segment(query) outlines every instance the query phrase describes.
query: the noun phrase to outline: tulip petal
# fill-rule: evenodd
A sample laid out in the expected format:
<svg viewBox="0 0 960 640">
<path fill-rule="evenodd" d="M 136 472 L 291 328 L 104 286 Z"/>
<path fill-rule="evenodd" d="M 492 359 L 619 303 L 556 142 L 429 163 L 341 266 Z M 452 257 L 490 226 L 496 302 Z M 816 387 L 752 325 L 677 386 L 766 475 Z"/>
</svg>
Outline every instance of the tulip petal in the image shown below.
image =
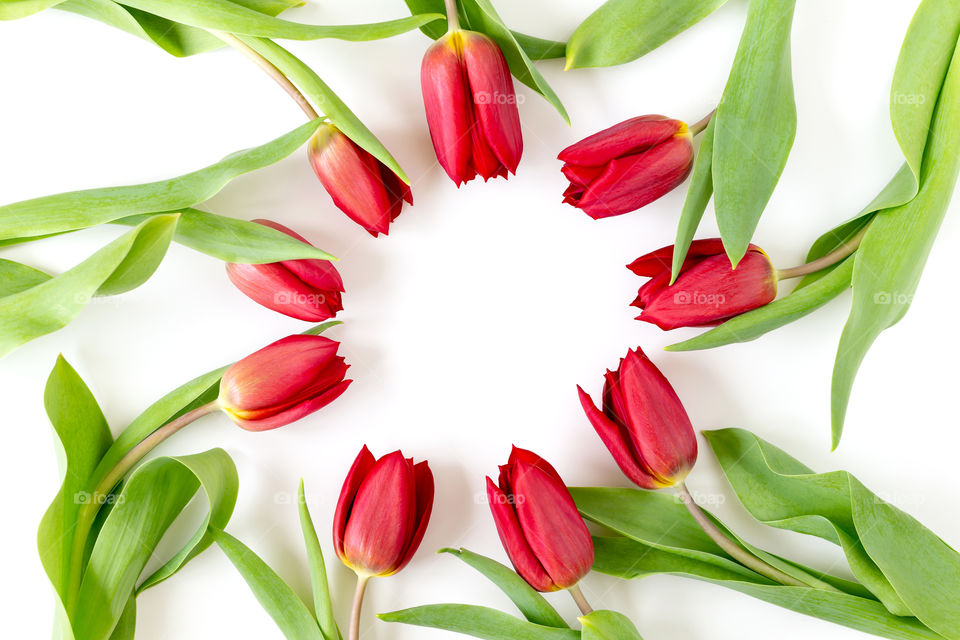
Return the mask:
<svg viewBox="0 0 960 640">
<path fill-rule="evenodd" d="M 408 564 L 420 546 L 428 526 L 433 507 L 435 487 L 433 475 L 427 462 L 423 461 L 414 466 L 414 473 L 416 488 L 416 518 L 417 526 L 410 540 L 401 562 L 396 571 L 400 570 Z"/>
<path fill-rule="evenodd" d="M 379 161 L 356 144 L 332 125 L 327 125 L 328 129 L 322 129 L 311 139 L 310 150 L 311 163 L 318 177 L 338 208 L 376 237 L 380 233 L 387 234 L 394 204 L 382 181 Z"/>
<path fill-rule="evenodd" d="M 518 574 L 522 576 L 534 589 L 543 592 L 555 591 L 559 588 L 553 582 L 533 552 L 525 538 L 512 503 L 512 499 L 493 483 L 488 477 L 486 483 L 488 501 L 501 542 Z"/>
<path fill-rule="evenodd" d="M 507 467 L 513 467 L 519 462 L 523 462 L 528 465 L 537 468 L 546 473 L 553 478 L 560 484 L 564 484 L 559 474 L 553 466 L 547 461 L 535 453 L 531 451 L 514 446 L 512 448 Z"/>
<path fill-rule="evenodd" d="M 349 470 L 349 471 L 341 490 L 334 515 L 333 526 L 333 536 L 334 548 L 340 559 L 344 561 L 343 541 L 347 523 L 357 493 L 364 479 L 375 464 L 376 460 L 365 444 Z"/>
<path fill-rule="evenodd" d="M 474 120 L 467 81 L 461 65 L 460 52 L 460 37 L 457 31 L 442 37 L 429 47 L 424 57 L 421 68 L 421 85 L 429 131 L 438 161 L 450 178 L 459 186 L 474 176 L 470 169 L 471 151 L 471 130 Z"/>
<path fill-rule="evenodd" d="M 465 30 L 462 34 L 461 57 L 472 99 L 475 116 L 475 126 L 479 127 L 479 134 L 501 164 L 511 173 L 515 173 L 521 157 L 523 145 L 518 107 L 511 74 L 503 54 L 497 44 L 486 35 Z M 478 151 L 473 151 L 475 159 Z"/>
<path fill-rule="evenodd" d="M 646 489 L 661 489 L 661 484 L 638 465 L 633 448 L 633 444 L 623 427 L 612 420 L 595 406 L 591 398 L 582 388 L 578 386 L 578 391 L 581 404 L 589 420 L 619 467 L 628 478 L 637 485 Z"/>
<path fill-rule="evenodd" d="M 626 267 L 638 276 L 653 277 L 665 271 L 669 272 L 672 267 L 674 245 L 669 245 L 640 257 Z M 687 253 L 687 260 L 724 253 L 722 239 L 716 238 L 695 240 L 691 243 Z"/>
<path fill-rule="evenodd" d="M 624 121 L 588 137 L 564 149 L 558 156 L 560 161 L 582 165 L 603 165 L 616 158 L 637 153 L 657 145 L 669 139 L 686 127 L 681 121 L 658 115 L 646 115 Z"/>
<path fill-rule="evenodd" d="M 574 186 L 584 188 L 587 186 L 603 172 L 605 168 L 604 166 L 584 166 L 571 164 L 567 163 L 560 169 L 565 178 Z"/>
<path fill-rule="evenodd" d="M 284 426 L 302 418 L 322 408 L 335 400 L 346 391 L 352 380 L 346 379 L 317 395 L 283 409 L 278 413 L 272 413 L 259 418 L 257 414 L 247 415 L 240 414 L 233 412 L 228 412 L 235 423 L 239 426 L 249 431 L 266 431 Z"/>
<path fill-rule="evenodd" d="M 398 451 L 383 457 L 376 462 L 364 479 L 356 495 L 346 526 L 343 545 L 346 564 L 357 571 L 374 576 L 388 575 L 396 571 L 402 561 L 416 526 L 416 488 L 412 463 Z"/>
<path fill-rule="evenodd" d="M 713 325 L 771 302 L 776 297 L 777 281 L 775 272 L 767 256 L 759 251 L 749 250 L 734 271 L 725 253 L 702 260 L 682 274 L 673 285 L 663 290 L 649 302 L 638 319 L 655 324 L 665 330 L 686 326 L 704 326 Z"/>
<path fill-rule="evenodd" d="M 483 178 L 485 182 L 492 178 L 501 177 L 506 177 L 508 173 L 506 169 L 483 138 L 481 129 L 479 124 L 474 124 L 471 129 L 471 147 L 472 151 L 471 166 L 473 170 Z"/>
<path fill-rule="evenodd" d="M 324 289 L 308 284 L 288 267 L 286 263 L 251 264 L 227 263 L 226 268 L 228 278 L 242 293 L 264 307 L 297 319 L 314 322 L 322 321 L 333 317 L 343 307 L 339 291 L 332 289 Z M 328 281 L 333 285 L 337 279 L 331 277 Z"/>
<path fill-rule="evenodd" d="M 643 309 L 670 284 L 671 272 L 668 270 L 660 273 L 649 280 L 638 290 L 638 296 L 630 305 Z"/>
<path fill-rule="evenodd" d="M 634 443 L 634 449 L 639 455 L 638 462 L 660 487 L 671 486 L 683 479 L 692 467 L 697 455 L 696 438 L 688 416 L 677 394 L 664 375 L 639 348 L 628 352 L 619 372 L 620 389 L 624 403 L 627 431 Z"/>
<path fill-rule="evenodd" d="M 645 151 L 615 159 L 609 162 L 604 172 L 592 182 L 578 201 L 577 206 L 592 218 L 597 219 L 619 215 L 636 210 L 658 199 L 675 188 L 685 180 L 691 169 L 693 157 L 692 136 L 688 133 L 673 138 Z"/>
<path fill-rule="evenodd" d="M 515 508 L 518 520 L 525 539 L 554 584 L 561 588 L 568 588 L 576 583 L 593 568 L 594 552 L 591 536 L 567 488 L 560 480 L 538 466 L 531 465 L 524 460 L 518 460 L 512 465 L 514 494 L 517 498 Z"/>
</svg>

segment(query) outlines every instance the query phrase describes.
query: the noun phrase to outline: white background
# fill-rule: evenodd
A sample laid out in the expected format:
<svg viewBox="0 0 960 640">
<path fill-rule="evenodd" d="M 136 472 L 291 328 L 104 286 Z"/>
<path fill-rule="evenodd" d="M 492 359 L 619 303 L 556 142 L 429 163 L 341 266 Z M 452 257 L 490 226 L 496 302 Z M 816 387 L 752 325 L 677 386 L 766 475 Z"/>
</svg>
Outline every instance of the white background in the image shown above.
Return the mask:
<svg viewBox="0 0 960 640">
<path fill-rule="evenodd" d="M 353 576 L 333 555 L 328 531 L 341 481 L 363 442 L 379 455 L 395 449 L 430 462 L 439 483 L 433 520 L 417 559 L 400 575 L 373 583 L 366 605 L 362 638 L 451 638 L 449 633 L 387 625 L 372 614 L 433 602 L 456 601 L 513 609 L 496 588 L 454 558 L 432 553 L 443 546 L 461 546 L 505 560 L 482 496 L 483 478 L 507 458 L 511 442 L 535 450 L 554 462 L 570 485 L 627 485 L 580 411 L 574 384 L 599 392 L 602 373 L 630 348 L 641 344 L 672 381 L 699 429 L 739 425 L 753 430 L 819 470 L 848 469 L 875 491 L 913 514 L 954 546 L 960 546 L 957 488 L 957 303 L 952 246 L 960 242 L 959 205 L 950 210 L 909 315 L 877 341 L 858 376 L 842 445 L 829 453 L 828 391 L 832 359 L 850 301 L 846 295 L 810 317 L 752 343 L 698 353 L 664 353 L 660 347 L 694 334 L 693 329 L 667 333 L 635 320 L 629 304 L 641 282 L 623 266 L 642 253 L 671 243 L 685 189 L 633 214 L 598 222 L 559 202 L 565 185 L 555 155 L 573 141 L 635 114 L 662 113 L 695 122 L 713 107 L 723 89 L 746 12 L 746 0 L 733 0 L 696 27 L 637 62 L 617 68 L 563 72 L 560 60 L 540 65 L 573 117 L 570 129 L 540 96 L 521 86 L 525 150 L 517 177 L 455 188 L 433 159 L 419 89 L 419 64 L 428 40 L 418 32 L 375 43 L 291 43 L 389 147 L 414 180 L 415 208 L 406 208 L 386 238 L 374 239 L 333 207 L 301 152 L 270 168 L 237 179 L 203 208 L 239 218 L 276 218 L 337 256 L 346 287 L 344 325 L 327 334 L 341 341 L 355 383 L 339 401 L 297 424 L 267 433 L 245 433 L 221 416 L 207 417 L 159 448 L 162 454 L 185 454 L 221 445 L 236 459 L 242 484 L 230 532 L 254 548 L 307 599 L 309 582 L 292 493 L 303 476 L 330 566 L 338 615 L 345 621 Z M 227 153 L 270 140 L 302 123 L 302 115 L 283 93 L 244 58 L 228 50 L 179 60 L 134 37 L 71 14 L 51 11 L 0 26 L 0 203 L 73 189 L 133 183 L 175 176 L 212 163 Z M 34 546 L 37 523 L 58 486 L 57 448 L 42 406 L 43 382 L 61 351 L 91 386 L 115 432 L 168 389 L 308 325 L 261 308 L 232 288 L 217 260 L 174 244 L 155 277 L 133 293 L 97 301 L 66 329 L 34 341 L 0 361 L 5 517 L 0 533 L 5 557 L 0 635 L 10 638 L 47 638 L 53 599 Z M 755 237 L 781 268 L 801 262 L 811 240 L 870 201 L 903 161 L 888 123 L 888 97 L 895 61 L 916 1 L 805 0 L 797 6 L 793 43 L 799 129 L 790 161 Z M 582 585 L 593 606 L 619 609 L 633 618 L 646 638 L 720 638 L 755 639 L 858 638 L 859 633 L 790 612 L 719 587 L 671 576 L 628 583 L 593 574 Z M 223 554 L 212 547 L 173 579 L 139 598 L 138 638 L 281 637 Z M 754 524 L 737 504 L 704 443 L 690 484 L 693 491 L 729 497 L 716 511 L 752 541 L 824 569 L 847 573 L 840 554 L 829 544 Z M 512 28 L 563 40 L 599 1 L 499 1 L 499 9 Z M 2 255 L 55 273 L 67 269 L 125 230 L 106 226 L 3 251 Z M 401 1 L 314 4 L 288 13 L 290 19 L 331 23 L 376 21 L 405 15 Z M 196 524 L 201 511 L 193 508 L 164 542 L 169 553 Z M 571 620 L 576 610 L 564 593 L 549 597 Z M 703 235 L 716 233 L 710 208 Z"/>
</svg>

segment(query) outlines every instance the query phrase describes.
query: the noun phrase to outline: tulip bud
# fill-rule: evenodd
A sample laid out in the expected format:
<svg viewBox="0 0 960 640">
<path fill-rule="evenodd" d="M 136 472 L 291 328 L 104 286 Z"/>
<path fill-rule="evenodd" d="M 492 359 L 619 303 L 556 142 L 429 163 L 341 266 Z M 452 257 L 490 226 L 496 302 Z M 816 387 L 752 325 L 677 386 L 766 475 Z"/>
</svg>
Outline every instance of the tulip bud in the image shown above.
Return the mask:
<svg viewBox="0 0 960 640">
<path fill-rule="evenodd" d="M 433 476 L 426 461 L 417 464 L 397 451 L 376 460 L 365 445 L 351 468 L 341 491 L 334 518 L 333 535 L 335 549 L 341 561 L 362 577 L 382 577 L 395 574 L 408 564 L 423 539 L 432 510 L 434 495 L 434 483 Z"/>
<path fill-rule="evenodd" d="M 707 326 L 718 324 L 730 318 L 767 304 L 776 297 L 778 280 L 776 271 L 765 252 L 751 244 L 744 257 L 733 270 L 720 239 L 706 239 L 692 242 L 678 278 L 673 285 L 669 285 L 674 247 L 668 246 L 641 257 L 629 265 L 629 269 L 638 275 L 650 278 L 640 289 L 632 305 L 643 310 L 636 319 L 652 323 L 665 330 L 681 327 Z"/>
<path fill-rule="evenodd" d="M 691 132 L 685 122 L 656 115 L 649 115 L 630 119 L 586 138 L 562 151 L 558 157 L 564 164 L 562 172 L 570 184 L 563 194 L 564 202 L 580 209 L 592 218 L 597 219 L 624 214 L 642 207 L 656 200 L 680 185 L 686 178 L 692 167 L 694 157 Z"/>
<path fill-rule="evenodd" d="M 348 365 L 336 354 L 340 344 L 328 338 L 312 335 L 293 335 L 279 340 L 235 363 L 223 375 L 220 386 L 220 406 L 236 424 L 247 430 L 260 431 L 281 427 L 299 419 L 325 406 L 341 395 L 352 381 L 344 379 Z"/>
<path fill-rule="evenodd" d="M 421 84 L 429 130 L 438 161 L 452 180 L 459 186 L 479 175 L 486 180 L 515 173 L 522 153 L 522 139 L 517 101 L 510 72 L 502 52 L 495 42 L 482 33 L 455 29 L 437 40 L 426 52 L 421 69 Z"/>
<path fill-rule="evenodd" d="M 268 308 L 291 317 L 312 322 L 318 322 L 334 317 L 342 308 L 341 294 L 344 290 L 342 281 L 338 272 L 331 262 L 318 259 L 301 259 L 262 264 L 227 263 L 226 268 L 229 279 L 242 292 L 256 302 Z M 260 224 L 275 229 L 305 243 L 309 244 L 304 238 L 292 230 L 278 223 L 267 220 L 254 220 Z"/>
<path fill-rule="evenodd" d="M 389 168 L 346 136 L 333 124 L 323 123 L 311 139 L 309 149 L 311 163 L 322 184 L 333 200 L 336 206 L 375 237 L 380 233 L 387 234 L 390 223 L 399 216 L 404 201 L 412 205 L 413 201 L 410 187 Z"/>
<path fill-rule="evenodd" d="M 685 478 L 696 462 L 697 452 L 696 438 L 688 416 L 674 389 L 660 371 L 639 348 L 628 352 L 616 371 L 607 371 L 603 391 L 603 411 L 598 410 L 589 395 L 578 386 L 580 401 L 589 420 L 621 469 L 632 482 L 645 489 L 659 489 L 675 485 Z"/>
<path fill-rule="evenodd" d="M 567 488 L 554 468 L 547 462 L 532 452 L 514 447 L 507 465 L 500 466 L 499 487 L 487 477 L 487 494 L 489 503 L 501 541 L 519 575 L 538 591 L 547 592 L 572 587 L 591 570 L 594 559 L 594 549 L 590 534 Z"/>
</svg>

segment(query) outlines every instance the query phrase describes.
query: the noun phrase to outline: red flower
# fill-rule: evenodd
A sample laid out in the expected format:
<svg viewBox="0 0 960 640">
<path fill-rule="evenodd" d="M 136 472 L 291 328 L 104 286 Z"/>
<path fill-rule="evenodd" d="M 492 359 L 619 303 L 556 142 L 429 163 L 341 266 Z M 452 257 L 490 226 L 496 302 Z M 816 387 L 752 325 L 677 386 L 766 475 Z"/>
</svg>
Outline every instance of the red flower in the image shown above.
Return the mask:
<svg viewBox="0 0 960 640">
<path fill-rule="evenodd" d="M 697 456 L 696 438 L 686 411 L 671 385 L 659 370 L 639 349 L 629 351 L 616 370 L 606 372 L 603 393 L 602 411 L 597 408 L 589 395 L 578 386 L 581 404 L 591 423 L 621 469 L 632 482 L 645 489 L 658 489 L 675 485 L 683 480 L 695 464 Z"/>
<path fill-rule="evenodd" d="M 390 223 L 400 215 L 404 200 L 412 206 L 413 202 L 410 187 L 389 168 L 351 140 L 332 124 L 325 122 L 311 139 L 309 152 L 312 166 L 324 187 L 331 196 L 336 206 L 375 237 L 380 233 L 387 234 Z"/>
<path fill-rule="evenodd" d="M 564 193 L 564 202 L 579 208 L 592 218 L 597 219 L 624 214 L 642 207 L 671 191 L 685 180 L 691 169 L 694 158 L 691 133 L 685 122 L 656 115 L 649 115 L 630 119 L 591 136 L 563 150 L 558 157 L 564 164 L 562 172 L 571 184 Z"/>
<path fill-rule="evenodd" d="M 268 308 L 291 317 L 314 322 L 325 320 L 335 316 L 337 312 L 343 309 L 341 295 L 344 289 L 339 273 L 330 261 L 317 259 L 303 259 L 261 264 L 227 263 L 226 268 L 228 277 L 239 290 L 256 302 Z M 263 219 L 253 221 L 270 227 L 308 244 L 304 238 L 292 230 L 278 223 Z"/>
<path fill-rule="evenodd" d="M 500 467 L 499 486 L 487 477 L 487 491 L 488 499 L 501 541 L 518 573 L 535 589 L 545 592 L 572 587 L 591 570 L 594 559 L 594 549 L 590 534 L 567 488 L 554 468 L 547 462 L 532 452 L 514 447 L 507 464 Z"/>
<path fill-rule="evenodd" d="M 283 426 L 301 418 L 325 406 L 341 395 L 352 381 L 344 379 L 348 365 L 337 354 L 340 344 L 328 338 L 311 335 L 294 335 L 279 340 L 235 363 L 225 372 L 220 385 L 220 407 L 242 428 L 254 431 L 262 431 Z"/>
<path fill-rule="evenodd" d="M 767 304 L 776 297 L 778 280 L 775 269 L 766 254 L 753 244 L 735 269 L 732 268 L 720 239 L 707 239 L 692 242 L 679 276 L 673 285 L 669 285 L 674 247 L 668 246 L 638 258 L 627 267 L 638 275 L 650 278 L 640 289 L 632 305 L 643 310 L 637 319 L 655 324 L 662 329 L 715 325 L 735 316 Z"/>
<path fill-rule="evenodd" d="M 351 468 L 341 491 L 334 518 L 333 536 L 335 549 L 342 562 L 359 574 L 368 577 L 380 577 L 392 575 L 407 565 L 421 543 L 430 518 L 434 497 L 434 483 L 433 476 L 426 461 L 414 465 L 413 459 L 405 459 L 399 450 L 376 460 L 365 445 Z"/>
<path fill-rule="evenodd" d="M 438 39 L 426 52 L 421 69 L 421 83 L 430 134 L 439 163 L 458 186 L 480 175 L 486 180 L 515 172 L 522 153 L 522 139 L 517 101 L 510 72 L 502 52 L 493 40 L 483 34 L 471 31 L 455 30 Z"/>
</svg>

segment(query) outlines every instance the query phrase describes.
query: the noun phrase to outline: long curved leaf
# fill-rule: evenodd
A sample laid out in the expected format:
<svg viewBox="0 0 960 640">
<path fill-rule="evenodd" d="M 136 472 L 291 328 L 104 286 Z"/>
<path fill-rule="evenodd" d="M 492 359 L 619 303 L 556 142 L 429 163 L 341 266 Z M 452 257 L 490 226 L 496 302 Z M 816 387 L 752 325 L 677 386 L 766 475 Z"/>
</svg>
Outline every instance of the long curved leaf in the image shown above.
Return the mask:
<svg viewBox="0 0 960 640">
<path fill-rule="evenodd" d="M 236 470 L 230 457 L 220 448 L 196 455 L 179 457 L 161 457 L 145 463 L 130 476 L 99 532 L 84 573 L 77 601 L 74 629 L 76 636 L 85 640 L 104 640 L 110 637 L 137 586 L 137 580 L 147 562 L 155 553 L 160 539 L 198 490 L 203 490 L 211 508 L 217 510 L 205 521 L 200 538 L 196 536 L 188 543 L 189 550 L 185 555 L 182 550 L 175 558 L 177 568 L 210 542 L 207 528 L 215 521 L 224 522 L 232 510 L 231 493 L 235 498 L 237 482 Z M 162 571 L 172 572 L 176 569 L 168 564 Z"/>
<path fill-rule="evenodd" d="M 796 0 L 751 0 L 746 24 L 731 72 L 715 115 L 713 178 L 717 221 L 727 254 L 735 267 L 744 255 L 761 216 L 786 164 L 795 136 L 797 118 L 791 67 L 790 36 Z"/>
<path fill-rule="evenodd" d="M 724 4 L 727 0 L 608 0 L 577 26 L 567 45 L 566 69 L 617 65 L 632 61 L 650 52 L 703 19 Z"/>
<path fill-rule="evenodd" d="M 257 264 L 300 259 L 315 259 L 336 260 L 333 256 L 322 250 L 293 238 L 282 232 L 260 224 L 219 215 L 187 207 L 180 210 L 180 217 L 173 238 L 176 242 L 226 262 L 247 263 Z M 154 214 L 141 214 L 117 219 L 114 223 L 129 226 L 135 226 L 150 218 Z"/>
<path fill-rule="evenodd" d="M 259 602 L 275 621 L 288 640 L 325 640 L 316 621 L 305 604 L 289 586 L 261 559 L 251 550 L 238 540 L 224 531 L 213 531 L 214 539 L 220 548 L 234 565 L 248 584 Z"/>
<path fill-rule="evenodd" d="M 306 124 L 264 145 L 232 154 L 217 163 L 206 168 L 172 179 L 132 186 L 100 188 L 41 197 L 0 207 L 0 239 L 29 237 L 85 228 L 135 214 L 173 211 L 198 204 L 210 198 L 235 177 L 273 164 L 286 157 L 304 144 L 321 123 L 317 120 Z"/>
<path fill-rule="evenodd" d="M 597 610 L 580 618 L 583 628 L 581 635 L 582 640 L 643 640 L 632 622 L 625 616 L 617 612 L 606 610 Z"/>
<path fill-rule="evenodd" d="M 425 627 L 443 629 L 487 640 L 579 640 L 580 633 L 573 630 L 538 625 L 509 615 L 497 610 L 478 606 L 454 604 L 439 604 L 418 607 L 390 613 L 379 614 L 379 618 L 385 621 Z"/>
<path fill-rule="evenodd" d="M 301 478 L 298 490 L 298 506 L 302 532 L 308 557 L 314 601 L 314 613 L 325 640 L 339 640 L 341 636 L 335 617 L 330 592 L 329 584 L 322 550 L 304 494 L 304 485 Z"/>
<path fill-rule="evenodd" d="M 4 0 L 0 5 L 0 20 L 10 20 L 22 18 L 39 12 L 63 2 L 65 0 Z"/>
<path fill-rule="evenodd" d="M 366 150 L 397 174 L 400 178 L 409 184 L 409 179 L 398 163 L 378 139 L 317 74 L 308 66 L 282 47 L 267 39 L 241 36 L 241 40 L 267 59 L 285 74 L 324 115 L 355 143 Z"/>
<path fill-rule="evenodd" d="M 569 628 L 569 626 L 543 596 L 535 590 L 512 569 L 487 557 L 474 553 L 466 549 L 448 549 L 441 549 L 441 553 L 448 553 L 454 555 L 489 579 L 501 589 L 518 608 L 527 620 L 533 623 L 558 628 Z"/>
<path fill-rule="evenodd" d="M 227 0 L 193 0 L 186 2 L 175 0 L 124 0 L 123 4 L 179 23 L 199 28 L 260 37 L 299 40 L 311 40 L 325 38 L 333 38 L 351 41 L 367 41 L 392 37 L 410 31 L 443 16 L 437 15 L 418 15 L 372 24 L 323 26 L 297 23 L 270 16 Z"/>
<path fill-rule="evenodd" d="M 840 339 L 832 382 L 831 407 L 833 446 L 839 445 L 851 391 L 856 374 L 869 348 L 882 331 L 897 323 L 906 313 L 918 284 L 925 264 L 950 202 L 960 173 L 960 156 L 956 153 L 960 145 L 960 48 L 954 39 L 954 57 L 938 100 L 922 162 L 919 191 L 916 197 L 905 205 L 879 212 L 873 220 L 857 252 L 853 278 L 854 296 L 850 314 Z M 953 3 L 960 16 L 960 2 Z"/>
<path fill-rule="evenodd" d="M 817 474 L 781 450 L 751 433 L 740 429 L 724 429 L 704 432 L 727 477 L 744 506 L 759 520 L 770 525 L 824 538 L 841 545 L 855 574 L 893 613 L 911 614 L 945 638 L 960 639 L 960 615 L 953 604 L 960 599 L 960 554 L 916 520 L 873 494 L 851 474 L 843 471 Z"/>
<path fill-rule="evenodd" d="M 155 270 L 172 236 L 178 216 L 174 214 L 153 217 L 106 246 L 67 272 L 20 292 L 0 298 L 0 356 L 40 336 L 60 329 L 70 323 L 106 283 L 108 289 L 105 293 L 116 293 L 137 286 Z"/>
<path fill-rule="evenodd" d="M 673 254 L 671 272 L 671 285 L 676 281 L 692 241 L 701 221 L 709 201 L 713 194 L 713 167 L 714 125 L 715 121 L 712 117 L 702 135 L 700 147 L 695 160 L 690 183 L 678 224 Z"/>
</svg>

